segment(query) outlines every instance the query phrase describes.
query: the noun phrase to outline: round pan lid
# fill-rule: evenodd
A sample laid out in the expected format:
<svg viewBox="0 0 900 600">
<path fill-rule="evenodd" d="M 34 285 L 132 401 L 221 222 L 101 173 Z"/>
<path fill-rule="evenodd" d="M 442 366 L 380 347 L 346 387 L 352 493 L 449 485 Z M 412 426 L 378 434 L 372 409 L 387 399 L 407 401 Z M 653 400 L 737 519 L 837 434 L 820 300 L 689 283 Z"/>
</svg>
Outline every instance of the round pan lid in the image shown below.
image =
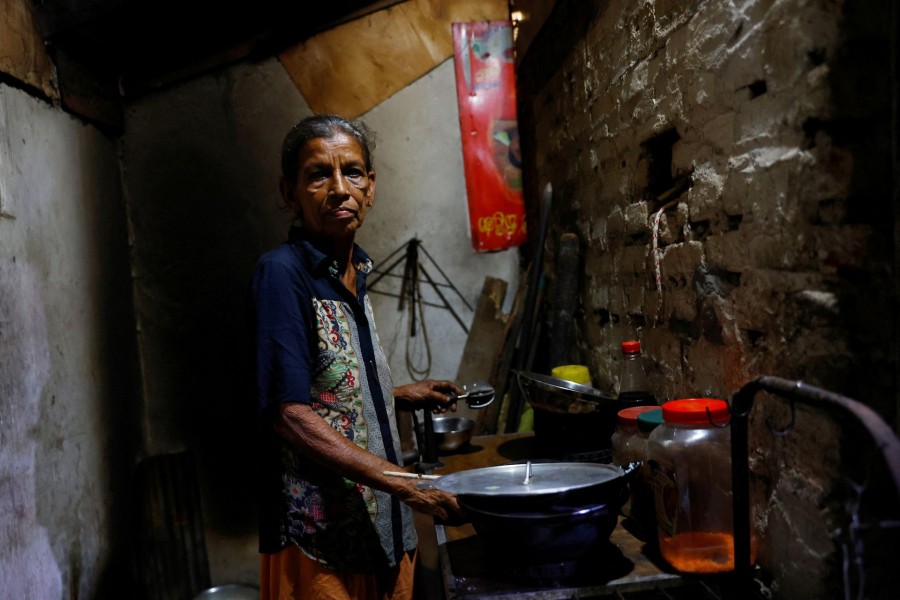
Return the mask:
<svg viewBox="0 0 900 600">
<path fill-rule="evenodd" d="M 549 463 L 531 463 L 531 477 L 526 481 L 528 464 L 517 464 L 471 469 L 442 476 L 430 483 L 436 488 L 449 493 L 460 495 L 495 496 L 525 496 L 560 493 L 602 484 L 623 477 L 626 473 L 622 467 L 604 463 L 551 462 Z"/>
</svg>

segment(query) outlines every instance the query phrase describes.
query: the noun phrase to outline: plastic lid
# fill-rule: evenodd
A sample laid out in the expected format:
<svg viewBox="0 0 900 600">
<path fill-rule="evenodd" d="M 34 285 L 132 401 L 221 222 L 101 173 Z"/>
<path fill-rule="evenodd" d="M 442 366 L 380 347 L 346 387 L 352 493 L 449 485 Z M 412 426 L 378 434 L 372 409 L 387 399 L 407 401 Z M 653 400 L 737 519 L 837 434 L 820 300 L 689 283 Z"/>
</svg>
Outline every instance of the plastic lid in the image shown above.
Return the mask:
<svg viewBox="0 0 900 600">
<path fill-rule="evenodd" d="M 585 385 L 591 385 L 591 377 L 587 366 L 581 365 L 563 365 L 552 368 L 551 372 L 552 376 L 561 379 L 575 383 Z"/>
<path fill-rule="evenodd" d="M 641 346 L 639 341 L 633 340 L 629 341 L 625 341 L 621 343 L 621 348 L 623 353 L 626 354 L 641 353 Z"/>
<path fill-rule="evenodd" d="M 649 411 L 662 410 L 657 406 L 646 405 L 630 407 L 619 410 L 617 414 L 617 426 L 634 428 L 638 426 L 638 419 L 641 414 Z"/>
<path fill-rule="evenodd" d="M 701 398 L 671 400 L 664 404 L 662 409 L 664 418 L 667 423 L 691 425 L 704 425 L 711 426 L 711 422 L 720 425 L 728 422 L 730 414 L 727 402 L 721 399 Z"/>
<path fill-rule="evenodd" d="M 653 409 L 642 413 L 637 417 L 637 426 L 640 432 L 649 432 L 664 423 L 663 410 L 662 408 L 652 408 Z"/>
</svg>

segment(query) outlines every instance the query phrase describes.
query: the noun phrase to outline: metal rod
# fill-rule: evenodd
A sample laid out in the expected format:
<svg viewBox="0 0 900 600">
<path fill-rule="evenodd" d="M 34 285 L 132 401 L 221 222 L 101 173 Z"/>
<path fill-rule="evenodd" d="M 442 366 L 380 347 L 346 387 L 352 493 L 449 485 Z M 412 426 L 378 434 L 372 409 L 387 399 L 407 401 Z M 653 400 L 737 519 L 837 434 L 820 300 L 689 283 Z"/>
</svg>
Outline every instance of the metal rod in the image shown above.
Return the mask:
<svg viewBox="0 0 900 600">
<path fill-rule="evenodd" d="M 438 463 L 438 452 L 435 435 L 432 414 L 427 406 L 423 412 L 425 447 L 423 453 L 423 462 L 427 465 L 434 465 Z"/>
<path fill-rule="evenodd" d="M 422 300 L 420 298 L 420 303 L 425 306 L 440 308 L 447 308 L 446 305 Z M 397 298 L 402 298 L 399 294 L 377 291 L 374 290 L 370 293 L 375 293 L 386 296 Z"/>
<path fill-rule="evenodd" d="M 432 475 L 417 473 L 402 471 L 383 471 L 384 475 L 404 478 L 408 478 L 426 480 L 437 480 L 442 476 L 436 475 Z"/>
<path fill-rule="evenodd" d="M 447 285 L 453 289 L 459 297 L 469 310 L 474 310 L 472 306 L 468 302 L 461 292 L 454 286 L 449 278 L 440 267 L 437 262 L 433 259 L 424 246 L 421 246 L 422 250 L 432 263 L 447 283 Z"/>
<path fill-rule="evenodd" d="M 380 270 L 374 270 L 371 272 L 377 274 L 379 278 L 384 277 L 399 279 L 403 279 L 403 276 L 395 273 L 383 272 L 378 271 Z M 455 289 L 451 284 L 437 282 L 430 283 L 436 287 L 442 287 L 446 288 Z M 370 290 L 374 293 L 378 293 L 385 294 L 385 292 L 381 292 L 376 290 Z M 423 282 L 427 282 L 427 281 L 420 279 L 419 283 Z"/>
<path fill-rule="evenodd" d="M 433 286 L 435 292 L 441 299 L 444 303 L 444 308 L 450 311 L 452 315 L 461 326 L 466 333 L 470 332 L 468 328 L 450 304 L 447 299 L 437 286 L 435 282 L 426 270 L 423 265 L 419 265 L 419 270 L 424 276 L 428 283 Z"/>
<path fill-rule="evenodd" d="M 377 270 L 373 271 L 378 275 L 367 283 L 367 287 L 373 287 L 380 279 L 389 274 L 390 271 L 397 265 L 406 259 L 405 255 L 402 255 L 394 262 L 390 264 L 387 268 L 382 271 Z M 390 257 L 397 253 L 403 246 L 382 261 L 385 262 L 390 259 Z M 401 276 L 393 275 L 397 277 L 403 277 Z"/>
</svg>

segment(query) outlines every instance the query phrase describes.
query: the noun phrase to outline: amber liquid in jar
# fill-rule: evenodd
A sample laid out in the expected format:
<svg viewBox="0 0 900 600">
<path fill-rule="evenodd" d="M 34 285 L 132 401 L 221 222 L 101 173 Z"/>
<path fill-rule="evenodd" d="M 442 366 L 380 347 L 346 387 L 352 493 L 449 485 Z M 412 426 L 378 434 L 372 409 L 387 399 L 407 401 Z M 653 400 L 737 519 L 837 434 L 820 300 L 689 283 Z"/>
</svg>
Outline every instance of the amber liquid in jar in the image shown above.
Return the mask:
<svg viewBox="0 0 900 600">
<path fill-rule="evenodd" d="M 731 478 L 730 436 L 728 404 L 720 399 L 694 398 L 670 401 L 663 406 L 664 423 L 653 430 L 648 439 L 648 451 L 655 505 L 659 550 L 664 559 L 679 572 L 707 574 L 729 572 L 735 569 L 733 526 L 733 494 Z M 755 554 L 751 540 L 751 561 Z"/>
<path fill-rule="evenodd" d="M 668 562 L 677 570 L 690 573 L 711 573 L 728 572 L 734 570 L 734 551 L 733 536 L 729 533 L 692 531 L 678 534 L 672 537 L 661 537 L 659 541 L 661 550 L 665 555 Z"/>
</svg>

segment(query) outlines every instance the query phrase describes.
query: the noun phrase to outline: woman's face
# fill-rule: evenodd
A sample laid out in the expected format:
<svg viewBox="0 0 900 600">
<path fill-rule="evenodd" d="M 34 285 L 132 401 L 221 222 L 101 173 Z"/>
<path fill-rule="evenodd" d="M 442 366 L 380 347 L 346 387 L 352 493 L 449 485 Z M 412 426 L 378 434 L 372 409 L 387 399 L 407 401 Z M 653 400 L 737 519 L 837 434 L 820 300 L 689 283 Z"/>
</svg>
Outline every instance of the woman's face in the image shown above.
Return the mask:
<svg viewBox="0 0 900 600">
<path fill-rule="evenodd" d="M 375 172 L 366 170 L 362 149 L 354 138 L 341 132 L 327 138 L 315 138 L 306 143 L 300 151 L 298 157 L 299 166 L 296 185 L 292 187 L 286 181 L 282 181 L 282 193 L 289 207 L 302 217 L 304 227 L 312 232 L 325 234 L 332 238 L 352 237 L 363 223 L 367 209 L 374 204 L 375 182 Z"/>
</svg>

